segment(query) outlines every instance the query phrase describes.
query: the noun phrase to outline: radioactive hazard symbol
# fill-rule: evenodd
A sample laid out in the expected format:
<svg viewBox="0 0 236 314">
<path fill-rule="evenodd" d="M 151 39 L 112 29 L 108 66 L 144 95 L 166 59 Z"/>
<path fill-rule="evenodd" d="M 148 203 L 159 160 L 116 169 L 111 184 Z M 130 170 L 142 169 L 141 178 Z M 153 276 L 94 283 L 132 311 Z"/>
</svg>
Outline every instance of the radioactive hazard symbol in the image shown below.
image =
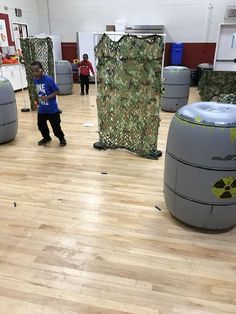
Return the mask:
<svg viewBox="0 0 236 314">
<path fill-rule="evenodd" d="M 226 177 L 221 179 L 215 183 L 212 189 L 213 194 L 218 198 L 221 199 L 229 199 L 235 197 L 236 197 L 236 177 Z"/>
</svg>

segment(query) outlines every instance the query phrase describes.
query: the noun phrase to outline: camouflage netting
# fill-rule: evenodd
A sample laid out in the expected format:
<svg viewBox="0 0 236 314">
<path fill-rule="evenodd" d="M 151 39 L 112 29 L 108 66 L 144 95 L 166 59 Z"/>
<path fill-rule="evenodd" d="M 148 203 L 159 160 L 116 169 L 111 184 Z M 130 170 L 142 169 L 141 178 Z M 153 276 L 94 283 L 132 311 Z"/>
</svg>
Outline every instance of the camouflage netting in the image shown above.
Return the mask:
<svg viewBox="0 0 236 314">
<path fill-rule="evenodd" d="M 95 50 L 98 61 L 97 71 L 98 77 L 98 95 L 97 99 L 99 130 L 99 142 L 93 146 L 97 148 L 124 148 L 147 158 L 152 158 L 157 159 L 161 154 L 157 149 L 157 142 L 158 130 L 160 121 L 159 117 L 160 99 L 162 92 L 162 81 L 161 77 L 162 63 L 164 45 L 162 36 L 152 35 L 145 37 L 140 37 L 128 35 L 123 36 L 118 42 L 112 41 L 105 33 Z"/>
<path fill-rule="evenodd" d="M 40 61 L 43 65 L 45 73 L 54 78 L 54 68 L 53 47 L 53 43 L 50 37 L 45 38 L 41 38 L 29 37 L 25 39 L 20 39 L 22 51 L 26 73 L 28 84 L 28 89 L 30 100 L 31 106 L 31 110 L 36 110 L 37 108 L 38 99 L 35 87 L 33 81 L 30 65 L 33 61 Z"/>
<path fill-rule="evenodd" d="M 222 95 L 213 97 L 211 101 L 220 102 L 218 103 L 232 104 L 236 104 L 236 94 L 220 94 Z"/>
<path fill-rule="evenodd" d="M 201 79 L 199 83 L 199 88 L 201 99 L 204 101 L 210 101 L 215 97 L 220 97 L 223 93 L 225 96 L 231 94 L 236 94 L 236 72 L 230 71 L 204 71 L 204 72 Z"/>
</svg>

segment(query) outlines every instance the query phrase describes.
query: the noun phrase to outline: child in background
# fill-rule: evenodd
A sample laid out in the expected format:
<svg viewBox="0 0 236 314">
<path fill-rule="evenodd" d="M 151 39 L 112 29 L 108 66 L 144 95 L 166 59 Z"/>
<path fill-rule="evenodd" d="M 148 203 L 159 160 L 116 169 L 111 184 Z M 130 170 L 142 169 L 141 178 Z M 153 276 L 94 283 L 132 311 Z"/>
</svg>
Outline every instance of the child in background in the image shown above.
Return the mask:
<svg viewBox="0 0 236 314">
<path fill-rule="evenodd" d="M 38 116 L 38 128 L 41 133 L 43 137 L 38 143 L 38 145 L 44 145 L 52 140 L 50 136 L 49 129 L 47 124 L 47 120 L 49 120 L 53 130 L 55 136 L 59 139 L 61 147 L 65 146 L 66 142 L 63 131 L 62 132 L 60 124 L 61 122 L 60 115 L 60 111 L 57 103 L 56 96 L 60 93 L 58 88 L 54 81 L 51 77 L 44 74 L 43 68 L 42 64 L 38 61 L 34 61 L 31 65 L 31 69 L 34 77 L 34 83 L 36 87 L 39 99 Z"/>
<path fill-rule="evenodd" d="M 88 56 L 89 55 L 85 54 L 83 56 L 83 61 L 77 64 L 80 69 L 80 73 L 81 89 L 81 94 L 83 97 L 84 93 L 84 86 L 86 86 L 86 95 L 88 95 L 89 91 L 89 80 L 90 70 L 94 76 L 95 75 L 93 67 L 90 61 L 88 61 Z"/>
</svg>

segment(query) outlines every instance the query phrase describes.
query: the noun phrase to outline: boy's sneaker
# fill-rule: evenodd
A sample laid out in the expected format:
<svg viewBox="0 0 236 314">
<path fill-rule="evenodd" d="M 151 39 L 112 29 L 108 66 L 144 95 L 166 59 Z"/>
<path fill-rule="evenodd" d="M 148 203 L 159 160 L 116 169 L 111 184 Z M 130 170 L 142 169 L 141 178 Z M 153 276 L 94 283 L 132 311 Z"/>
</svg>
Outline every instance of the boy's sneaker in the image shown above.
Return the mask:
<svg viewBox="0 0 236 314">
<path fill-rule="evenodd" d="M 81 92 L 80 95 L 83 96 L 84 96 L 84 92 Z"/>
<path fill-rule="evenodd" d="M 53 139 L 49 138 L 51 139 L 43 139 L 45 138 L 41 139 L 38 143 L 39 146 L 45 145 Z"/>
<path fill-rule="evenodd" d="M 89 92 L 86 92 L 86 95 L 89 95 Z"/>
<path fill-rule="evenodd" d="M 65 139 L 61 139 L 60 142 L 59 146 L 62 147 L 66 146 L 67 143 Z"/>
</svg>

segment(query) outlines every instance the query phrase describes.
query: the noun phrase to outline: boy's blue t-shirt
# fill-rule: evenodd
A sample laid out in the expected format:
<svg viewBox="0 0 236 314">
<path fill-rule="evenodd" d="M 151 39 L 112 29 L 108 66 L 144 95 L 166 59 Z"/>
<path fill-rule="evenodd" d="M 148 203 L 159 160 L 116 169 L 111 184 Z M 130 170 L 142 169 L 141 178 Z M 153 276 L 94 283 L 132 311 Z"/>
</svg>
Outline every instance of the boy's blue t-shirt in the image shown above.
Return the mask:
<svg viewBox="0 0 236 314">
<path fill-rule="evenodd" d="M 48 96 L 54 92 L 59 90 L 59 88 L 51 77 L 47 75 L 43 75 L 40 79 L 34 79 L 34 83 L 36 87 L 37 91 L 39 97 L 44 96 Z M 56 96 L 46 101 L 41 101 L 40 99 L 39 103 L 38 112 L 41 113 L 50 114 L 59 112 Z"/>
</svg>

